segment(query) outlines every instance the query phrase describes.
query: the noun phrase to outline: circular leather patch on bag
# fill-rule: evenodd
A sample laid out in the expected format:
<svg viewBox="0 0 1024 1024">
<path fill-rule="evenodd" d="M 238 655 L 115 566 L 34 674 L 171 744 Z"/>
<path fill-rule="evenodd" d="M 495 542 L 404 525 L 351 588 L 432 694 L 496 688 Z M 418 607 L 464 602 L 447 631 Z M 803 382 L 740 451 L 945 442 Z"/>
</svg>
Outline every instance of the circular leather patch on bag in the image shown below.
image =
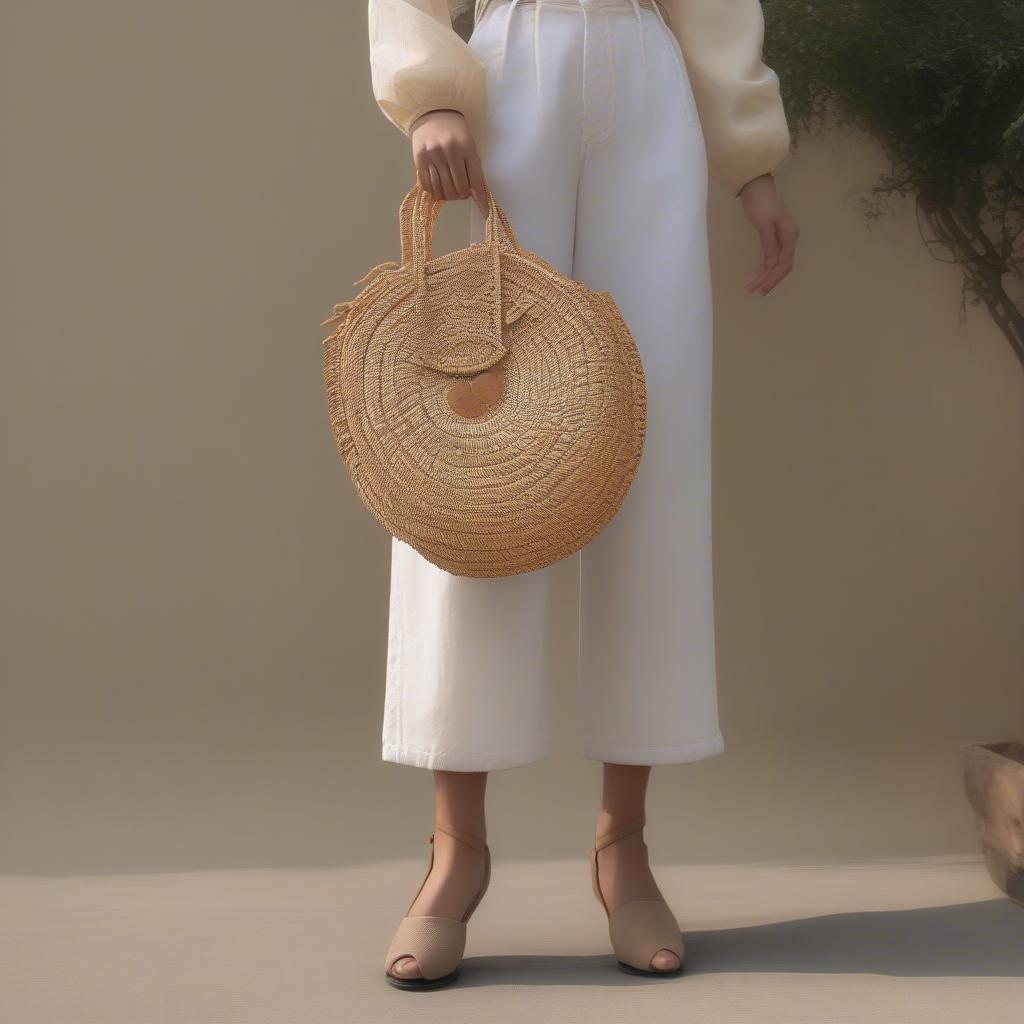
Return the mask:
<svg viewBox="0 0 1024 1024">
<path fill-rule="evenodd" d="M 505 388 L 505 375 L 502 365 L 496 365 L 469 379 L 462 380 L 453 385 L 448 392 L 447 397 L 450 408 L 459 416 L 469 419 L 480 417 L 497 406 L 504 394 Z"/>
</svg>

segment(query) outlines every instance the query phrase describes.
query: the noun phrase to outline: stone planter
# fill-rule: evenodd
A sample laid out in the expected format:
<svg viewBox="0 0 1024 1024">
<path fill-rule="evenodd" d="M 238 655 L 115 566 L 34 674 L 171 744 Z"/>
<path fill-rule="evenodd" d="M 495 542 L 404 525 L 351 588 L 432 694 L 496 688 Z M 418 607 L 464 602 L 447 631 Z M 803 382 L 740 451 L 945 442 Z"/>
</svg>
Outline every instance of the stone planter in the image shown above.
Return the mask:
<svg viewBox="0 0 1024 1024">
<path fill-rule="evenodd" d="M 986 865 L 993 882 L 1012 899 L 1024 906 L 1024 744 L 1012 741 L 977 744 L 966 744 L 960 747 L 965 788 L 974 813 Z"/>
</svg>

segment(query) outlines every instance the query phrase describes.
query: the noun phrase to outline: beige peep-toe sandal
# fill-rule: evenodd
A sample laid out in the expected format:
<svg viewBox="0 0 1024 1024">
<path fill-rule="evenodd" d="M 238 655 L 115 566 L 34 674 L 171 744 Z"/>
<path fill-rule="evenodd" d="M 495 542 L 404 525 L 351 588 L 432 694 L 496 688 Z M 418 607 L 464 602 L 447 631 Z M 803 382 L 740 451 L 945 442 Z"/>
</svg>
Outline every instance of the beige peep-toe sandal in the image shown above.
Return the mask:
<svg viewBox="0 0 1024 1024">
<path fill-rule="evenodd" d="M 437 916 L 405 916 L 400 922 L 392 940 L 385 959 L 385 973 L 387 981 L 394 986 L 403 989 L 434 989 L 450 983 L 456 979 L 465 949 L 468 921 L 488 888 L 491 874 L 491 862 L 489 846 L 474 836 L 435 823 L 435 829 L 442 831 L 485 855 L 484 878 L 481 887 L 460 920 Z M 422 978 L 401 978 L 390 973 L 394 962 L 406 956 L 416 957 Z M 426 875 L 409 908 L 415 903 L 429 876 L 434 861 L 433 832 L 427 841 L 431 844 L 430 862 Z"/>
<path fill-rule="evenodd" d="M 651 976 L 675 976 L 683 971 L 684 948 L 678 923 L 668 904 L 662 899 L 645 899 L 629 901 L 609 912 L 600 888 L 598 876 L 598 853 L 609 845 L 644 828 L 645 820 L 641 818 L 633 823 L 609 831 L 598 837 L 591 855 L 591 868 L 593 891 L 607 914 L 611 944 L 619 967 L 628 973 Z M 653 957 L 661 948 L 676 953 L 680 965 L 672 970 L 661 970 L 650 967 Z"/>
</svg>

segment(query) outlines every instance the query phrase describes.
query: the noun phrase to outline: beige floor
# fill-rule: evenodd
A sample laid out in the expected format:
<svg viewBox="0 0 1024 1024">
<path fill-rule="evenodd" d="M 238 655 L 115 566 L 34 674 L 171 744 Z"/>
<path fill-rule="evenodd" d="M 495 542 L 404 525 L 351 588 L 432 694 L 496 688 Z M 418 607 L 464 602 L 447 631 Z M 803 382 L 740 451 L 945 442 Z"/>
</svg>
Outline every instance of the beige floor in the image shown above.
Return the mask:
<svg viewBox="0 0 1024 1024">
<path fill-rule="evenodd" d="M 0 1020 L 5 1024 L 346 1024 L 527 1021 L 568 1023 L 634 1020 L 639 1024 L 666 1021 L 837 1024 L 883 1020 L 906 1024 L 1020 1024 L 1024 1019 L 1024 910 L 999 896 L 975 858 L 943 858 L 846 864 L 655 867 L 663 890 L 681 919 L 688 944 L 689 973 L 677 979 L 641 980 L 618 972 L 609 953 L 602 911 L 590 891 L 585 862 L 495 863 L 491 890 L 473 918 L 461 983 L 427 994 L 392 990 L 380 976 L 385 946 L 427 864 L 424 860 L 320 872 L 214 872 L 59 879 L 0 878 Z"/>
</svg>

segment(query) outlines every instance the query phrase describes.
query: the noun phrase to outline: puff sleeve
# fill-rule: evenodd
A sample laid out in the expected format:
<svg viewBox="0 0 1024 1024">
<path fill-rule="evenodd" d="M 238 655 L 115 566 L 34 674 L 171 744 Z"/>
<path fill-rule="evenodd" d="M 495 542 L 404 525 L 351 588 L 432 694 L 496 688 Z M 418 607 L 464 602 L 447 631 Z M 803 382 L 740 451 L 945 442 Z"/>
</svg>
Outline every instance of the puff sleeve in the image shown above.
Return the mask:
<svg viewBox="0 0 1024 1024">
<path fill-rule="evenodd" d="M 480 128 L 484 111 L 485 71 L 482 62 L 453 28 L 447 0 L 368 0 L 368 19 L 372 91 L 379 107 L 390 121 L 407 135 L 413 122 L 422 114 L 435 109 L 453 109 L 463 113 L 473 131 Z"/>
<path fill-rule="evenodd" d="M 778 75 L 762 61 L 764 22 L 760 0 L 666 0 L 671 28 L 683 54 L 705 139 L 710 176 L 730 186 L 735 194 L 749 181 L 761 174 L 777 170 L 789 153 L 790 135 L 781 99 Z"/>
</svg>

